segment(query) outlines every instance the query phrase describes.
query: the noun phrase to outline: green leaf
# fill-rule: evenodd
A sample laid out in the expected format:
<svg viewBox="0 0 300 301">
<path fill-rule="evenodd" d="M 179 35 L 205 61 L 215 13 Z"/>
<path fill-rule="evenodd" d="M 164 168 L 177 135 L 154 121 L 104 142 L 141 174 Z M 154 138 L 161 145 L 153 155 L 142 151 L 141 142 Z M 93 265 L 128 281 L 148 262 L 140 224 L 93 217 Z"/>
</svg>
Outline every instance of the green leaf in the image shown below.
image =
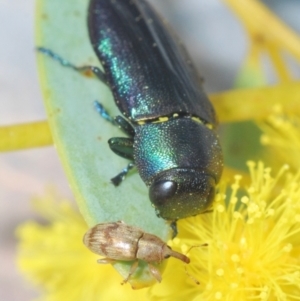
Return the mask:
<svg viewBox="0 0 300 301">
<path fill-rule="evenodd" d="M 110 183 L 110 178 L 118 174 L 129 162 L 113 154 L 108 147 L 107 140 L 112 137 L 123 136 L 119 129 L 113 126 L 97 114 L 93 106 L 94 99 L 100 101 L 113 116 L 120 114 L 116 107 L 109 89 L 97 79 L 85 77 L 71 69 L 62 67 L 58 62 L 45 55 L 38 53 L 39 74 L 51 130 L 55 144 L 80 210 L 88 225 L 92 226 L 100 222 L 117 221 L 122 220 L 128 224 L 140 227 L 146 232 L 152 233 L 166 240 L 169 236 L 169 227 L 164 220 L 157 217 L 148 197 L 148 190 L 140 178 L 137 172 L 130 174 L 122 184 L 116 188 Z M 100 66 L 97 58 L 94 53 L 88 36 L 87 21 L 87 12 L 88 0 L 74 0 L 70 1 L 50 0 L 40 0 L 37 4 L 37 17 L 36 26 L 37 46 L 48 48 L 74 64 L 79 66 L 86 65 Z M 117 268 L 124 277 L 128 274 L 128 264 L 117 264 Z M 154 280 L 147 274 L 142 272 L 145 282 Z"/>
</svg>

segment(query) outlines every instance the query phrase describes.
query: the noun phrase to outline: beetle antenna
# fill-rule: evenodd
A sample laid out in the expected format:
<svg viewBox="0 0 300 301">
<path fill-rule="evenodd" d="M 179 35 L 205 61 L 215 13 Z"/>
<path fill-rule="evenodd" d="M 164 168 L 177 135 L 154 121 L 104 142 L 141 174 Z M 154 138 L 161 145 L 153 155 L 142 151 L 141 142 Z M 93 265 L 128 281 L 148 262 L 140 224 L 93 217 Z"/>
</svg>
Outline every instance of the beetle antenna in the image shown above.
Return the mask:
<svg viewBox="0 0 300 301">
<path fill-rule="evenodd" d="M 193 248 L 206 247 L 208 246 L 208 243 L 204 243 L 200 245 L 197 245 L 191 246 L 185 254 L 186 256 Z"/>
</svg>

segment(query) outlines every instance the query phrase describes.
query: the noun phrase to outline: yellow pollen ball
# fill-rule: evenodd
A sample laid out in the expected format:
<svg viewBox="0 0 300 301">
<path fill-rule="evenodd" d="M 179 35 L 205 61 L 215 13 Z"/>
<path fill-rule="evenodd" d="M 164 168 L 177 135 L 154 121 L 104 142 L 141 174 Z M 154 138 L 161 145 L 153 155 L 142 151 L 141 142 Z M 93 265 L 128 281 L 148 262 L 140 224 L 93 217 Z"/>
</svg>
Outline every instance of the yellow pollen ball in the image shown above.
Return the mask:
<svg viewBox="0 0 300 301">
<path fill-rule="evenodd" d="M 239 187 L 239 185 L 235 183 L 232 185 L 231 186 L 232 190 L 237 190 Z"/>
<path fill-rule="evenodd" d="M 267 212 L 266 216 L 273 216 L 275 212 L 275 210 L 273 209 L 268 209 Z"/>
<path fill-rule="evenodd" d="M 233 213 L 233 217 L 236 219 L 241 219 L 242 218 L 242 214 L 240 212 L 236 211 Z"/>
<path fill-rule="evenodd" d="M 232 204 L 236 204 L 238 200 L 237 197 L 233 197 L 232 199 L 231 197 L 230 203 Z"/>
<path fill-rule="evenodd" d="M 224 270 L 222 269 L 218 269 L 216 272 L 217 275 L 219 276 L 223 276 L 224 274 Z"/>
<path fill-rule="evenodd" d="M 246 249 L 248 246 L 246 238 L 242 237 L 244 238 L 241 238 L 240 242 L 240 246 L 242 249 Z"/>
<path fill-rule="evenodd" d="M 256 191 L 254 187 L 249 187 L 248 191 L 250 195 L 251 194 L 254 193 Z"/>
<path fill-rule="evenodd" d="M 264 145 L 265 145 L 269 144 L 271 140 L 269 136 L 265 135 L 262 135 L 260 138 L 260 142 Z"/>
<path fill-rule="evenodd" d="M 247 196 L 243 196 L 241 199 L 241 202 L 245 204 L 247 204 L 249 202 L 249 198 Z"/>
<path fill-rule="evenodd" d="M 283 251 L 287 253 L 289 253 L 293 248 L 292 244 L 286 244 L 288 245 L 284 246 Z"/>
<path fill-rule="evenodd" d="M 239 255 L 235 254 L 234 253 L 231 257 L 231 260 L 234 262 L 240 262 L 240 258 Z"/>
<path fill-rule="evenodd" d="M 284 164 L 283 168 L 284 170 L 288 170 L 289 169 L 289 165 L 288 164 Z"/>
<path fill-rule="evenodd" d="M 248 223 L 249 225 L 254 223 L 254 219 L 253 218 L 249 218 L 247 221 L 247 225 Z"/>
<path fill-rule="evenodd" d="M 258 205 L 253 203 L 249 205 L 248 208 L 248 212 L 251 213 L 257 212 L 259 209 Z"/>
<path fill-rule="evenodd" d="M 246 163 L 249 168 L 254 168 L 255 166 L 255 162 L 253 161 L 247 161 Z"/>
<path fill-rule="evenodd" d="M 242 179 L 242 176 L 240 175 L 235 175 L 234 178 L 237 182 L 238 181 Z"/>
<path fill-rule="evenodd" d="M 216 292 L 215 295 L 215 299 L 220 300 L 222 297 L 222 293 L 220 292 Z"/>
<path fill-rule="evenodd" d="M 206 286 L 206 290 L 210 291 L 211 289 L 212 291 L 213 287 L 212 283 L 208 283 Z"/>
<path fill-rule="evenodd" d="M 218 213 L 219 211 L 220 213 L 225 211 L 225 207 L 222 205 L 218 205 L 216 209 L 217 209 Z"/>
<path fill-rule="evenodd" d="M 261 300 L 267 300 L 267 298 L 268 294 L 265 292 L 261 292 L 259 296 Z"/>
<path fill-rule="evenodd" d="M 272 111 L 277 114 L 282 113 L 282 106 L 280 104 L 276 104 L 272 107 Z"/>
<path fill-rule="evenodd" d="M 181 246 L 181 249 L 182 253 L 186 254 L 189 249 L 189 247 L 185 244 Z"/>
<path fill-rule="evenodd" d="M 180 239 L 177 237 L 175 237 L 172 241 L 172 243 L 177 244 L 181 243 L 180 242 Z"/>
</svg>

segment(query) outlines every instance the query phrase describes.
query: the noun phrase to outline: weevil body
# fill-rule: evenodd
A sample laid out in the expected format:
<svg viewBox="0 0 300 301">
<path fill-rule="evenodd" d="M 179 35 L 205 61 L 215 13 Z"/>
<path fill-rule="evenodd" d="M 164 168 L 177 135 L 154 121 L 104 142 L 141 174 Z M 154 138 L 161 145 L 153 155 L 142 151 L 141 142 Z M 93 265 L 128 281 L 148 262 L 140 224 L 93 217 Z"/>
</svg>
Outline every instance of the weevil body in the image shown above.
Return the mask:
<svg viewBox="0 0 300 301">
<path fill-rule="evenodd" d="M 164 260 L 170 257 L 176 258 L 186 263 L 190 262 L 189 258 L 186 256 L 173 250 L 157 236 L 147 233 L 140 229 L 126 224 L 122 222 L 111 222 L 98 224 L 89 230 L 88 230 L 83 239 L 85 245 L 93 252 L 106 257 L 106 258 L 98 260 L 99 263 L 112 263 L 115 261 L 134 261 L 128 275 L 123 283 L 127 282 L 138 266 L 139 259 L 140 260 L 147 262 L 150 271 L 154 278 L 159 282 L 161 281 L 161 276 L 159 270 L 152 265 L 154 263 L 160 263 Z"/>
<path fill-rule="evenodd" d="M 131 131 L 125 130 L 130 138 L 113 138 L 109 140 L 110 147 L 117 154 L 134 162 L 142 179 L 149 188 L 149 195 L 158 215 L 165 219 L 174 221 L 206 211 L 214 198 L 215 186 L 220 178 L 223 164 L 221 147 L 215 130 L 217 122 L 214 109 L 200 86 L 201 80 L 184 48 L 167 29 L 163 21 L 145 0 L 90 0 L 88 19 L 89 34 L 94 49 L 104 69 L 106 82 L 111 89 L 117 106 L 128 122 L 127 127 L 132 127 Z"/>
</svg>

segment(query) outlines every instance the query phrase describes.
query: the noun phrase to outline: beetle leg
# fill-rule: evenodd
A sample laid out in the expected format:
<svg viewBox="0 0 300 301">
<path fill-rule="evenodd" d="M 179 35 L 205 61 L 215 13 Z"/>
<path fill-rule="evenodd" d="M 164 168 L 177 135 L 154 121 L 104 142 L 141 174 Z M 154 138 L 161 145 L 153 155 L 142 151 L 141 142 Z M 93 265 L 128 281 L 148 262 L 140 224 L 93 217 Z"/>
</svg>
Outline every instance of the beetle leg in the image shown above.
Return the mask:
<svg viewBox="0 0 300 301">
<path fill-rule="evenodd" d="M 211 213 L 214 211 L 212 210 L 214 209 L 210 208 L 208 209 L 201 213 L 202 214 Z"/>
<path fill-rule="evenodd" d="M 116 186 L 117 186 L 123 181 L 125 177 L 128 173 L 135 165 L 134 163 L 129 163 L 118 175 L 111 179 L 111 182 Z"/>
<path fill-rule="evenodd" d="M 114 119 L 115 122 L 118 126 L 124 133 L 130 137 L 134 138 L 135 132 L 133 126 L 124 118 L 121 116 L 116 116 Z"/>
<path fill-rule="evenodd" d="M 84 75 L 89 76 L 92 72 L 92 75 L 99 79 L 101 82 L 107 85 L 107 82 L 105 73 L 99 68 L 95 66 L 83 66 L 79 67 L 72 64 L 72 63 L 65 59 L 61 57 L 57 54 L 49 49 L 42 47 L 37 47 L 36 50 L 50 57 L 60 63 L 62 66 L 70 68 Z"/>
<path fill-rule="evenodd" d="M 123 132 L 124 133 L 130 137 L 134 137 L 135 134 L 133 126 L 124 118 L 121 116 L 117 116 L 114 118 L 110 116 L 110 115 L 101 103 L 97 101 L 94 101 L 94 106 L 96 110 L 101 116 L 102 117 L 113 124 L 114 125 L 119 127 Z"/>
<path fill-rule="evenodd" d="M 133 154 L 133 145 L 134 141 L 133 138 L 134 134 L 134 130 L 131 124 L 127 120 L 120 116 L 113 119 L 105 109 L 101 103 L 94 101 L 94 105 L 96 109 L 103 118 L 110 122 L 114 125 L 118 125 L 124 133 L 130 136 L 132 138 L 117 137 L 109 139 L 108 142 L 110 148 L 113 152 L 119 156 L 134 161 Z M 112 183 L 117 186 L 122 182 L 129 171 L 134 167 L 134 163 L 129 163 L 118 175 L 111 179 Z"/>
<path fill-rule="evenodd" d="M 123 281 L 121 284 L 123 285 L 123 284 L 127 283 L 130 278 L 134 273 L 136 270 L 138 266 L 139 262 L 137 259 L 132 265 L 129 272 L 127 276 Z"/>
<path fill-rule="evenodd" d="M 162 280 L 161 274 L 160 273 L 158 269 L 149 263 L 148 264 L 149 270 L 153 277 L 159 282 L 163 281 Z"/>
<path fill-rule="evenodd" d="M 108 143 L 110 148 L 113 152 L 119 156 L 133 161 L 134 160 L 133 155 L 133 140 L 132 138 L 116 137 L 108 140 Z"/>
<path fill-rule="evenodd" d="M 113 124 L 113 125 L 117 125 L 117 124 L 114 118 L 110 116 L 110 115 L 103 106 L 100 102 L 96 101 L 94 101 L 94 107 L 96 110 L 100 115 L 102 117 Z"/>
<path fill-rule="evenodd" d="M 177 224 L 177 220 L 175 220 L 171 222 L 170 226 L 173 232 L 172 237 L 173 240 L 177 235 L 178 233 Z"/>
</svg>

